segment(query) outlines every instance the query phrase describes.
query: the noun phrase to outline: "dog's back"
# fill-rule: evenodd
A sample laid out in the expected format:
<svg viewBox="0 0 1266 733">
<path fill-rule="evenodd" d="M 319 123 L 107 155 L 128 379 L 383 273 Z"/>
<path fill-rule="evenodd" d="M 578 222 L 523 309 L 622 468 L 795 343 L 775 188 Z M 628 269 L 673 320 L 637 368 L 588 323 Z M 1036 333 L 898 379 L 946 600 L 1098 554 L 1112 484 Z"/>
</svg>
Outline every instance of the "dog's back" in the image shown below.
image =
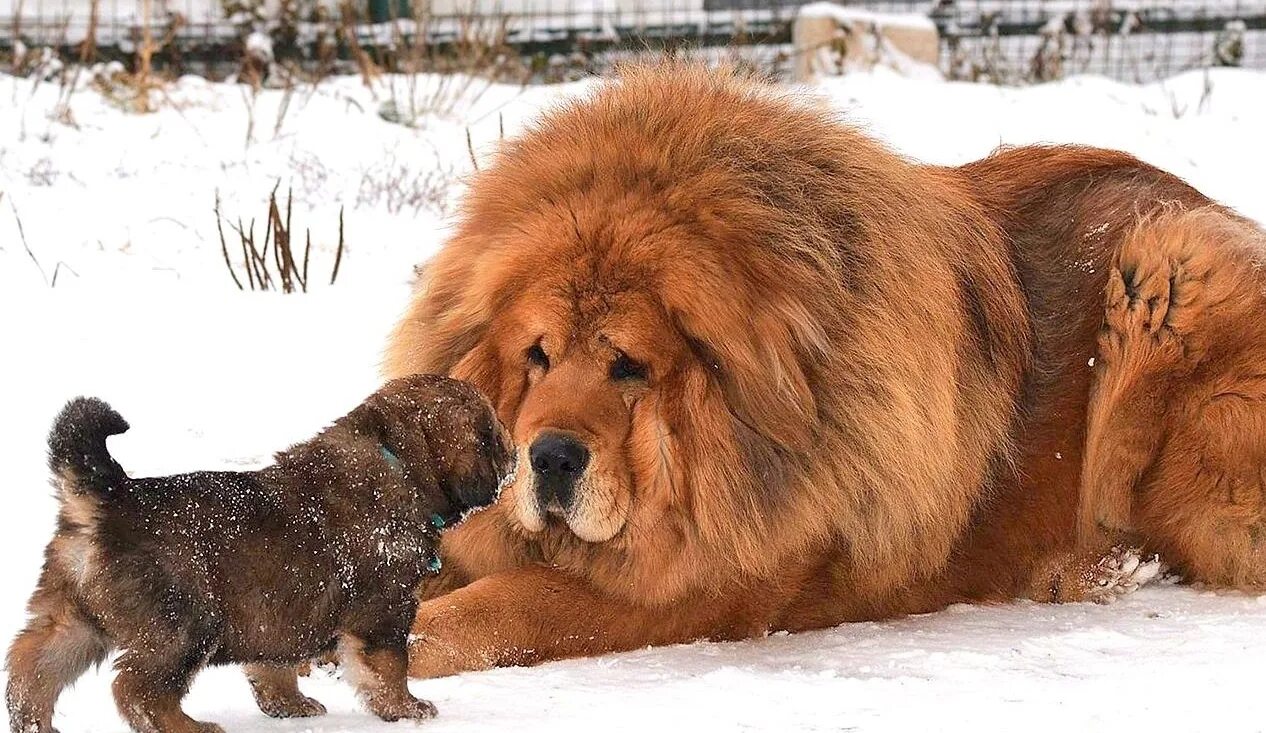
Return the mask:
<svg viewBox="0 0 1266 733">
<path fill-rule="evenodd" d="M 284 618 L 313 638 L 332 635 L 341 588 L 332 581 L 338 574 L 326 525 L 326 486 L 268 469 L 258 472 L 204 471 L 149 478 L 130 478 L 106 448 L 107 437 L 127 431 L 128 423 L 106 403 L 96 398 L 76 398 L 62 410 L 49 437 L 50 466 L 56 476 L 61 507 L 58 535 L 50 546 L 50 561 L 64 570 L 77 600 L 97 616 L 109 616 L 107 635 L 126 638 L 142 634 L 147 618 L 203 618 L 220 629 L 214 658 L 227 662 L 262 656 L 279 660 L 304 658 L 321 650 L 290 633 L 280 633 L 271 620 Z"/>
<path fill-rule="evenodd" d="M 147 553 L 164 559 L 164 574 L 208 579 L 209 550 L 215 549 L 217 554 L 232 550 L 232 538 L 261 532 L 261 524 L 277 525 L 278 517 L 293 514 L 283 511 L 283 493 L 259 479 L 259 474 L 246 472 L 205 471 L 150 478 L 131 479 L 107 449 L 106 438 L 128 431 L 129 423 L 103 400 L 81 396 L 70 401 L 59 414 L 48 437 L 49 464 L 55 478 L 61 505 L 59 535 L 91 537 L 92 542 L 108 544 L 113 552 L 144 563 Z"/>
</svg>

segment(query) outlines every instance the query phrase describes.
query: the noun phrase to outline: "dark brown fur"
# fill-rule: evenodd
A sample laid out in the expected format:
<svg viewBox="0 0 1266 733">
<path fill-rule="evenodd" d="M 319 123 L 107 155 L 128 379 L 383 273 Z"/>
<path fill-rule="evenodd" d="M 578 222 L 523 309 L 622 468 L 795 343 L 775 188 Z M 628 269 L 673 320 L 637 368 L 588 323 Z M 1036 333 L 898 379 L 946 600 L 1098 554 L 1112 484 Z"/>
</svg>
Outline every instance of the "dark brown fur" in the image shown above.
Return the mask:
<svg viewBox="0 0 1266 733">
<path fill-rule="evenodd" d="M 821 107 L 728 74 L 671 66 L 632 69 L 588 98 L 549 113 L 476 177 L 455 235 L 423 272 L 419 292 L 389 345 L 387 373 L 436 370 L 471 380 L 489 395 L 523 451 L 544 431 L 565 431 L 591 449 L 576 508 L 560 514 L 540 506 L 527 470 L 494 507 L 444 539 L 450 570 L 425 588 L 416 624 L 410 671 L 423 676 L 705 638 L 734 638 L 933 610 L 955 602 L 1094 599 L 1104 562 L 1123 545 L 1158 553 L 1192 580 L 1260 591 L 1266 584 L 1266 403 L 1263 232 L 1172 176 L 1122 153 L 1078 147 L 1016 147 L 958 168 L 919 165 L 901 158 Z M 644 367 L 641 379 L 613 379 L 612 365 L 627 355 Z"/>
<path fill-rule="evenodd" d="M 322 714 L 322 705 L 300 694 L 288 665 L 337 648 L 369 710 L 385 719 L 430 717 L 435 707 L 410 695 L 405 685 L 405 642 L 416 604 L 412 590 L 422 577 L 438 569 L 434 550 L 439 528 L 455 525 L 466 513 L 493 500 L 514 459 L 511 445 L 485 400 L 469 386 L 445 377 L 418 375 L 394 380 L 315 438 L 278 454 L 274 465 L 253 473 L 207 472 L 157 478 L 130 479 L 106 452 L 105 436 L 125 431 L 128 424 L 103 402 L 81 398 L 67 405 L 50 435 L 50 457 L 61 505 L 57 531 L 48 547 L 43 574 L 28 607 L 33 619 L 9 648 L 7 700 L 13 732 L 47 733 L 58 693 L 112 649 L 121 649 L 114 688 L 121 715 L 138 731 L 163 733 L 218 730 L 218 726 L 191 720 L 179 705 L 195 673 L 205 664 L 246 663 L 259 706 L 270 716 Z"/>
</svg>

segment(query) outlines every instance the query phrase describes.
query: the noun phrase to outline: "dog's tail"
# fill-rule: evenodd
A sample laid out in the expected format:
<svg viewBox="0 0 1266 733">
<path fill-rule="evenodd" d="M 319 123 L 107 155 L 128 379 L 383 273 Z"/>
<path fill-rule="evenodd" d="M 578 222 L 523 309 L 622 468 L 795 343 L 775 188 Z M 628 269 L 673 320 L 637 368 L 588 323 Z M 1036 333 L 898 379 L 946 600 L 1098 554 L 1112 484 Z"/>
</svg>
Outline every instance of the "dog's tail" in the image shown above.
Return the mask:
<svg viewBox="0 0 1266 733">
<path fill-rule="evenodd" d="M 98 495 L 103 495 L 128 478 L 122 468 L 110 455 L 106 443 L 107 437 L 125 432 L 130 428 L 122 416 L 102 400 L 95 398 L 79 397 L 70 401 L 57 417 L 48 439 L 49 463 L 51 470 L 65 481 L 69 489 L 77 493 L 88 492 Z"/>
</svg>

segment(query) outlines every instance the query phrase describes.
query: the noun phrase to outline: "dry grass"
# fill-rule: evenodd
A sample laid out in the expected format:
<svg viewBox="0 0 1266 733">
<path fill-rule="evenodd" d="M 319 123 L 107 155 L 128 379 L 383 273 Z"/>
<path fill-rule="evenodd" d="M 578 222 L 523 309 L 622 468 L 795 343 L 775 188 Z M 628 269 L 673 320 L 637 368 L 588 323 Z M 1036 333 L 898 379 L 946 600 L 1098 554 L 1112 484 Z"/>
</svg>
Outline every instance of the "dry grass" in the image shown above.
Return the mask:
<svg viewBox="0 0 1266 733">
<path fill-rule="evenodd" d="M 445 164 L 437 153 L 435 166 L 423 169 L 416 169 L 403 162 L 387 162 L 363 171 L 358 193 L 357 206 L 376 207 L 381 206 L 392 214 L 410 212 L 415 214 L 425 209 L 443 215 L 448 213 L 450 193 L 454 190 L 459 175 L 451 165 Z"/>
<path fill-rule="evenodd" d="M 49 288 L 55 288 L 60 274 L 63 269 L 77 277 L 79 276 L 77 272 L 64 262 L 60 260 L 55 264 L 51 279 L 47 274 L 43 266 L 29 244 L 27 240 L 24 224 L 14 201 L 10 199 L 9 203 L 15 222 L 23 249 L 40 274 L 41 278 Z M 0 191 L 0 201 L 4 200 L 4 192 Z"/>
<path fill-rule="evenodd" d="M 220 200 L 217 192 L 214 210 L 224 263 L 233 281 L 239 290 L 264 291 L 279 291 L 283 293 L 307 292 L 310 280 L 311 231 L 304 229 L 302 256 L 297 258 L 291 220 L 292 208 L 292 196 L 288 193 L 284 214 L 278 204 L 275 186 L 269 197 L 262 246 L 257 241 L 254 218 L 245 226 L 239 216 L 235 224 L 230 222 L 229 227 L 236 234 L 237 246 L 242 255 L 239 262 L 230 253 L 229 239 L 225 233 L 225 218 L 221 212 Z M 339 209 L 338 242 L 328 284 L 333 285 L 337 279 L 345 246 L 343 209 Z"/>
</svg>

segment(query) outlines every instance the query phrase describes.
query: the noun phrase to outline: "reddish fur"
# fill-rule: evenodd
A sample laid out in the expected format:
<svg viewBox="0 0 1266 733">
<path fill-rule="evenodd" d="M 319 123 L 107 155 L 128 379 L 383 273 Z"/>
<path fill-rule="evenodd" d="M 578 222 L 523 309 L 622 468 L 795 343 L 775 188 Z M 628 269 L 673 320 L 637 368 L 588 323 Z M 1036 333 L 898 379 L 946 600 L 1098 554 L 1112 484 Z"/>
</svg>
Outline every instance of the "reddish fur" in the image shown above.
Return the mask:
<svg viewBox="0 0 1266 733">
<path fill-rule="evenodd" d="M 393 336 L 385 364 L 388 376 L 435 370 L 471 380 L 488 393 L 521 447 L 544 427 L 577 431 L 594 447 L 594 531 L 611 539 L 584 543 L 558 521 L 530 532 L 517 520 L 514 486 L 499 503 L 444 539 L 452 570 L 422 595 L 451 592 L 420 607 L 410 671 L 429 675 L 704 638 L 742 638 L 775 629 L 804 629 L 933 609 L 958 601 L 1080 598 L 1075 580 L 1119 535 L 1078 519 L 1102 510 L 1198 579 L 1245 587 L 1262 583 L 1260 493 L 1216 498 L 1198 470 L 1206 437 L 1167 442 L 1139 438 L 1165 417 L 1173 435 L 1239 430 L 1260 420 L 1252 363 L 1262 363 L 1252 313 L 1262 305 L 1261 280 L 1250 264 L 1261 234 L 1175 178 L 1121 153 L 1073 147 L 1010 149 L 959 169 L 912 165 L 818 107 L 728 75 L 674 66 L 631 70 L 591 98 L 548 114 L 475 179 L 455 236 L 423 272 L 419 293 Z M 1135 269 L 1196 261 L 1207 297 L 1241 299 L 1205 337 L 1235 352 L 1234 366 L 1210 366 L 1206 388 L 1184 381 L 1201 368 L 1124 346 L 1087 366 L 1113 332 L 1130 345 L 1141 339 L 1103 309 L 1109 276 L 1147 246 L 1155 255 Z M 646 382 L 616 383 L 605 372 L 617 348 L 648 364 Z M 1212 442 L 1223 461 L 1259 454 L 1241 439 Z M 530 365 L 523 355 L 538 337 L 552 360 L 548 371 Z M 1204 324 L 1193 295 L 1170 312 Z M 1226 415 L 1215 420 L 1203 409 L 1214 394 L 1220 401 Z M 1144 501 L 1128 500 L 1150 467 Z"/>
</svg>

